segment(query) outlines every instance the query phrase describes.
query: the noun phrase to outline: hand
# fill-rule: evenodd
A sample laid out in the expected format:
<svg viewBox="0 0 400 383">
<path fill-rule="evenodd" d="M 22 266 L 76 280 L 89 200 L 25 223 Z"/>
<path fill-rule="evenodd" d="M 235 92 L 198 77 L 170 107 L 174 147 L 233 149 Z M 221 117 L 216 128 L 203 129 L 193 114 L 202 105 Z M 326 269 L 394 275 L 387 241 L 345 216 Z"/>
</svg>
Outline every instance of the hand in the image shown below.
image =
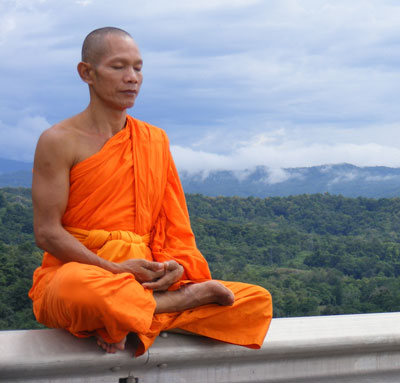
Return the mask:
<svg viewBox="0 0 400 383">
<path fill-rule="evenodd" d="M 155 281 L 142 283 L 143 287 L 157 291 L 164 291 L 168 289 L 171 285 L 180 279 L 185 269 L 180 264 L 173 260 L 163 262 L 165 273 L 162 277 Z"/>
<path fill-rule="evenodd" d="M 165 267 L 164 263 L 156 262 L 149 261 L 144 259 L 130 259 L 120 263 L 115 264 L 117 267 L 117 273 L 127 272 L 133 274 L 138 282 L 143 284 L 143 282 L 150 282 L 158 280 L 165 275 Z"/>
</svg>

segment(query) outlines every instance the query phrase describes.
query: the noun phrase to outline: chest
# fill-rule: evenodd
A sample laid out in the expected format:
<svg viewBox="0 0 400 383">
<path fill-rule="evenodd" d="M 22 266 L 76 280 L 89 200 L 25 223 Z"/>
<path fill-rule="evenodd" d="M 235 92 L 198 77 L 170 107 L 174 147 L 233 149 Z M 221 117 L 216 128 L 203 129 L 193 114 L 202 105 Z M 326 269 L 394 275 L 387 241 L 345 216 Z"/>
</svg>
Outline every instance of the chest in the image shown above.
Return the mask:
<svg viewBox="0 0 400 383">
<path fill-rule="evenodd" d="M 84 161 L 89 158 L 100 152 L 110 139 L 111 137 L 100 136 L 96 135 L 82 135 L 76 140 L 74 150 L 74 165 L 80 162 Z"/>
</svg>

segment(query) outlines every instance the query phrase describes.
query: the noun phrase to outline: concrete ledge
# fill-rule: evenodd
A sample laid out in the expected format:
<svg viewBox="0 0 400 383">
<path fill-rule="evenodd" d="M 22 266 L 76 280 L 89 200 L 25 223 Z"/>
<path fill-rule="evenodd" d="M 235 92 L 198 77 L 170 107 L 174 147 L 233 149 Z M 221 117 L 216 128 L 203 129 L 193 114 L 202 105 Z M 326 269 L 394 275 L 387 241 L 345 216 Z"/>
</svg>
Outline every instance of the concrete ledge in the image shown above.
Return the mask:
<svg viewBox="0 0 400 383">
<path fill-rule="evenodd" d="M 200 337 L 168 333 L 162 334 L 146 354 L 136 359 L 132 357 L 135 347 L 135 338 L 128 339 L 128 350 L 108 355 L 98 348 L 93 339 L 78 339 L 61 330 L 0 331 L 0 382 L 97 382 L 134 382 L 133 376 L 140 382 L 222 382 L 226 383 L 243 382 L 305 383 L 320 382 L 400 382 L 400 313 L 376 314 L 274 319 L 267 337 L 261 350 L 253 350 L 214 341 Z"/>
</svg>

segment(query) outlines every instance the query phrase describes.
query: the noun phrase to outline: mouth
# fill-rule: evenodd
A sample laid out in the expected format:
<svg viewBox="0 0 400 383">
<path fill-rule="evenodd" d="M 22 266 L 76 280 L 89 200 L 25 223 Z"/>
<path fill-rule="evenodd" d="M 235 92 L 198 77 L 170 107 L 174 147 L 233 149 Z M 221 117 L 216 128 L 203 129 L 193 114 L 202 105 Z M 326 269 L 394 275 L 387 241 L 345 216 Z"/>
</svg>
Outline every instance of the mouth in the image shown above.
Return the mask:
<svg viewBox="0 0 400 383">
<path fill-rule="evenodd" d="M 137 95 L 137 90 L 125 90 L 121 91 L 121 93 L 128 95 Z"/>
</svg>

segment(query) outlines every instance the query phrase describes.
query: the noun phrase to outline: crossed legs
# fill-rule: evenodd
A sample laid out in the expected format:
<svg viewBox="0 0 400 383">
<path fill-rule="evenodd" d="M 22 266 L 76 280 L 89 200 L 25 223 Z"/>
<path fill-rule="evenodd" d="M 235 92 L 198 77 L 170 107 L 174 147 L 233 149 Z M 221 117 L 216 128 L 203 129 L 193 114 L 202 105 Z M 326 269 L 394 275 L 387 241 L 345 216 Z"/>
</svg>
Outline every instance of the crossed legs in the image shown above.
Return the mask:
<svg viewBox="0 0 400 383">
<path fill-rule="evenodd" d="M 182 311 L 198 307 L 203 305 L 215 303 L 224 306 L 231 306 L 234 302 L 234 295 L 230 290 L 217 281 L 211 280 L 205 282 L 194 284 L 188 284 L 175 291 L 155 292 L 153 296 L 156 302 L 155 314 L 174 312 Z M 126 336 L 119 343 L 107 343 L 99 336 L 97 336 L 97 344 L 107 352 L 114 353 L 118 350 L 124 350 L 126 341 Z"/>
</svg>

